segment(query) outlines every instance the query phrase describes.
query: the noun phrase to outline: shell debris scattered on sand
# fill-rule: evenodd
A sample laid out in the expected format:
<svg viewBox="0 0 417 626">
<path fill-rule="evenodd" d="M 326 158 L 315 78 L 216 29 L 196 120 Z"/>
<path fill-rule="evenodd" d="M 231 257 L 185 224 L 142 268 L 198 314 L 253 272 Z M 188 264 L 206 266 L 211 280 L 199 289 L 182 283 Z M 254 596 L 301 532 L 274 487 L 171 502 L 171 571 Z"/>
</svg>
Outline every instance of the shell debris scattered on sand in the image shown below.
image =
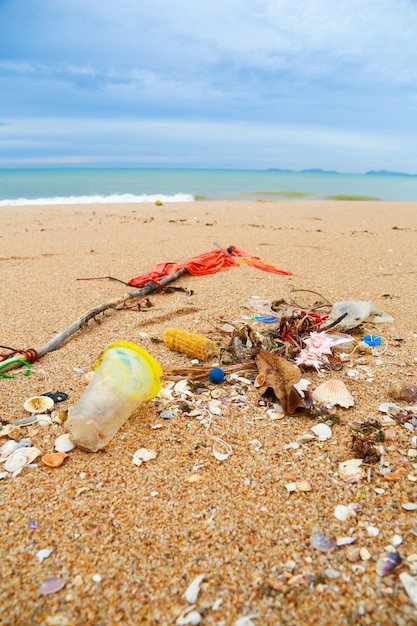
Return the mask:
<svg viewBox="0 0 417 626">
<path fill-rule="evenodd" d="M 338 379 L 330 379 L 321 384 L 313 391 L 312 395 L 314 400 L 326 406 L 331 407 L 338 405 L 344 408 L 348 408 L 354 405 L 354 400 L 352 395 L 351 395 L 344 382 Z"/>
</svg>

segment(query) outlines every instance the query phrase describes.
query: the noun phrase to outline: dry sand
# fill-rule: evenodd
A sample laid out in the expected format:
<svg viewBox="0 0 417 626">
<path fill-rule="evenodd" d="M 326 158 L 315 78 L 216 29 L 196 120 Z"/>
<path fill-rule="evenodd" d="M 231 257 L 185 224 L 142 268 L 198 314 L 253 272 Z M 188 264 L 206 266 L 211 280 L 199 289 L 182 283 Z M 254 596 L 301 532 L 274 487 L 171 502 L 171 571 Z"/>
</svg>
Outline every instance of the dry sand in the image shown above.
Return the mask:
<svg viewBox="0 0 417 626">
<path fill-rule="evenodd" d="M 207 334 L 221 346 L 226 338 L 217 332 L 221 320 L 238 320 L 251 312 L 244 306 L 252 294 L 271 299 L 289 298 L 291 289 L 315 290 L 332 302 L 349 299 L 374 301 L 395 318 L 394 324 L 360 330 L 384 336 L 383 346 L 362 358 L 364 380 L 347 377 L 347 364 L 336 376 L 344 380 L 355 398 L 355 407 L 335 410 L 341 419 L 329 440 L 304 443 L 297 449 L 287 448 L 318 422 L 307 415 L 270 420 L 253 385 L 225 382 L 217 388 L 240 394 L 242 403 L 222 403 L 222 414 L 215 415 L 208 430 L 194 417 L 180 411 L 170 420 L 162 419 L 155 401 L 142 406 L 102 453 L 73 450 L 60 468 L 50 469 L 42 464 L 0 481 L 2 542 L 0 581 L 0 623 L 5 625 L 84 626 L 192 623 L 177 620 L 188 605 L 183 594 L 196 576 L 205 574 L 196 603 L 202 624 L 225 625 L 328 624 L 405 625 L 417 623 L 417 611 L 398 576 L 404 571 L 417 579 L 417 512 L 403 510 L 402 503 L 417 502 L 417 467 L 412 438 L 417 434 L 396 420 L 384 445 L 386 468 L 403 470 L 396 481 L 385 480 L 376 464 L 359 484 L 347 484 L 338 476 L 339 463 L 353 457 L 350 422 L 379 419 L 379 403 L 387 401 L 391 383 L 416 384 L 417 333 L 416 262 L 417 205 L 412 203 L 262 202 L 197 202 L 193 204 L 65 206 L 1 208 L 0 217 L 0 343 L 17 348 L 38 347 L 91 307 L 127 292 L 125 285 L 112 281 L 77 281 L 81 278 L 111 275 L 127 281 L 162 261 L 181 260 L 214 248 L 214 242 L 236 246 L 294 274 L 282 277 L 243 265 L 216 275 L 200 277 L 186 276 L 173 284 L 194 290 L 191 297 L 180 291 L 151 296 L 153 307 L 145 311 L 109 311 L 90 323 L 62 346 L 33 365 L 31 375 L 0 380 L 2 422 L 24 417 L 23 401 L 30 396 L 57 389 L 70 395 L 63 408 L 76 403 L 86 384 L 78 369 L 89 371 L 102 348 L 120 338 L 141 344 L 166 368 L 189 365 L 189 359 L 154 341 L 168 325 Z M 51 452 L 62 425 L 22 427 L 22 434 L 44 453 Z M 396 534 L 403 567 L 383 578 L 376 574 L 376 563 Z M 322 553 L 309 543 L 314 528 L 336 538 L 353 536 L 356 543 Z M 37 589 L 47 577 L 59 577 L 66 583 L 64 589 L 43 597 Z M 213 456 L 213 436 L 221 437 L 233 450 L 223 463 Z M 139 467 L 132 464 L 133 452 L 142 447 L 154 449 L 158 457 Z M 343 522 L 334 517 L 335 505 L 353 503 L 361 509 Z M 304 479 L 312 482 L 312 491 L 289 493 L 286 484 Z M 312 387 L 335 374 L 324 369 L 322 378 L 307 370 Z M 36 552 L 49 547 L 53 552 L 40 563 Z M 252 621 L 235 621 L 252 614 Z"/>
</svg>

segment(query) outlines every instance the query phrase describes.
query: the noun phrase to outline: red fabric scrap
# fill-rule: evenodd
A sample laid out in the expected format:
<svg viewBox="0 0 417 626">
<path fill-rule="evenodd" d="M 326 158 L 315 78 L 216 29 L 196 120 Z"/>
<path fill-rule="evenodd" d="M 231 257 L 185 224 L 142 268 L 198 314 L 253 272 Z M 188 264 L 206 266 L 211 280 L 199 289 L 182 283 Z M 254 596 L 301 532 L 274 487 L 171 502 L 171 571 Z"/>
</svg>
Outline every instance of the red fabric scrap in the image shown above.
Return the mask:
<svg viewBox="0 0 417 626">
<path fill-rule="evenodd" d="M 272 265 L 263 261 L 258 257 L 251 255 L 244 251 L 233 246 L 226 248 L 218 248 L 185 260 L 179 263 L 174 262 L 157 264 L 152 269 L 129 281 L 129 285 L 140 288 L 147 284 L 157 283 L 163 277 L 185 268 L 191 275 L 204 275 L 216 273 L 227 269 L 232 266 L 236 266 L 244 262 L 252 266 L 262 270 L 283 275 L 291 275 L 291 272 L 279 269 Z"/>
</svg>

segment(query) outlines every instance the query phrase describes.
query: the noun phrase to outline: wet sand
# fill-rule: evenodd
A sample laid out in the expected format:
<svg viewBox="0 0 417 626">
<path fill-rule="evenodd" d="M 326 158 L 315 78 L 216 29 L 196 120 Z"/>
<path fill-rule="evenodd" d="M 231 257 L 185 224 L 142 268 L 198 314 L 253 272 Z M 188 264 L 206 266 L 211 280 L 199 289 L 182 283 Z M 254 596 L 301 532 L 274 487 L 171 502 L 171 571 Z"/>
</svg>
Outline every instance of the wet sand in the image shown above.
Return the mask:
<svg viewBox="0 0 417 626">
<path fill-rule="evenodd" d="M 383 345 L 345 364 L 340 372 L 305 370 L 313 388 L 330 377 L 342 378 L 355 398 L 355 405 L 349 409 L 335 408 L 341 422 L 332 425 L 332 438 L 299 443 L 318 421 L 307 414 L 272 420 L 252 382 L 229 380 L 216 386 L 205 380 L 206 389 L 184 399 L 205 404 L 214 390 L 221 409 L 208 426 L 179 409 L 170 420 L 159 415 L 165 405 L 160 400 L 144 403 L 102 453 L 71 450 L 63 465 L 52 470 L 36 459 L 37 467 L 24 468 L 19 475 L 0 480 L 2 531 L 0 622 L 8 626 L 35 624 L 54 626 L 198 623 L 181 616 L 190 605 L 183 594 L 197 576 L 204 575 L 194 609 L 201 615 L 201 624 L 228 625 L 323 624 L 405 625 L 417 623 L 417 611 L 398 576 L 405 572 L 417 579 L 417 511 L 404 509 L 402 504 L 417 503 L 416 429 L 409 419 L 393 419 L 383 445 L 383 464 L 366 464 L 365 479 L 349 485 L 339 476 L 339 463 L 352 458 L 352 423 L 381 420 L 380 403 L 388 401 L 392 384 L 416 384 L 417 335 L 416 262 L 417 205 L 412 203 L 366 202 L 202 202 L 156 206 L 150 204 L 18 207 L 0 210 L 0 344 L 20 349 L 38 347 L 94 306 L 126 293 L 126 285 L 106 279 L 82 281 L 76 279 L 111 276 L 127 281 L 161 262 L 180 260 L 214 249 L 214 242 L 238 247 L 292 273 L 291 277 L 271 274 L 243 264 L 218 274 L 199 277 L 187 275 L 172 284 L 194 292 L 173 291 L 151 295 L 151 308 L 105 312 L 35 364 L 29 375 L 0 380 L 0 418 L 4 424 L 27 415 L 22 406 L 27 397 L 54 390 L 69 394 L 61 409 L 75 404 L 86 385 L 82 371 L 90 371 L 101 349 L 120 338 L 140 344 L 158 360 L 163 369 L 189 366 L 190 358 L 169 350 L 158 340 L 168 325 L 205 334 L 223 348 L 229 339 L 219 330 L 225 322 L 255 313 L 245 306 L 254 294 L 269 300 L 296 298 L 307 305 L 312 295 L 291 290 L 313 290 L 330 302 L 371 299 L 394 318 L 394 323 L 362 328 L 358 334 L 379 334 Z M 43 454 L 53 451 L 55 438 L 64 432 L 63 425 L 22 427 L 22 432 Z M 354 536 L 356 542 L 323 552 L 310 543 L 315 529 L 337 539 Z M 383 578 L 376 573 L 376 564 L 388 546 L 402 557 L 402 567 Z M 66 587 L 49 595 L 40 595 L 38 586 L 49 577 L 60 577 Z M 138 467 L 131 462 L 134 452 L 141 447 L 156 450 L 156 458 Z M 226 450 L 212 438 L 217 437 L 230 445 L 231 455 L 224 461 L 216 460 L 212 449 Z M 336 505 L 351 505 L 349 518 L 342 522 L 333 515 Z M 303 480 L 311 482 L 311 491 L 289 491 L 288 484 Z M 47 547 L 53 552 L 41 562 L 36 554 Z M 384 472 L 397 472 L 397 480 L 387 480 Z M 178 410 L 181 398 L 168 407 Z M 235 621 L 252 614 L 252 621 Z"/>
</svg>

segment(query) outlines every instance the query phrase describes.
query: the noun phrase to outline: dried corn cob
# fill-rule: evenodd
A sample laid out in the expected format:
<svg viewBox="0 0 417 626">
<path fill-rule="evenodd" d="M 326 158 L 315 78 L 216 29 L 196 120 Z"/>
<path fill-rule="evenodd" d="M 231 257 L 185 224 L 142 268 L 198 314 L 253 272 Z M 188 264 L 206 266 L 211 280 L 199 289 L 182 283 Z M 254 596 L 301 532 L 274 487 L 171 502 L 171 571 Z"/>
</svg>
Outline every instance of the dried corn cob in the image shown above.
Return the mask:
<svg viewBox="0 0 417 626">
<path fill-rule="evenodd" d="M 168 328 L 163 331 L 162 336 L 163 341 L 166 346 L 173 350 L 178 351 L 192 357 L 196 358 L 201 361 L 213 356 L 217 353 L 217 348 L 213 341 L 212 341 L 203 335 L 192 333 L 181 329 L 173 328 Z"/>
</svg>

